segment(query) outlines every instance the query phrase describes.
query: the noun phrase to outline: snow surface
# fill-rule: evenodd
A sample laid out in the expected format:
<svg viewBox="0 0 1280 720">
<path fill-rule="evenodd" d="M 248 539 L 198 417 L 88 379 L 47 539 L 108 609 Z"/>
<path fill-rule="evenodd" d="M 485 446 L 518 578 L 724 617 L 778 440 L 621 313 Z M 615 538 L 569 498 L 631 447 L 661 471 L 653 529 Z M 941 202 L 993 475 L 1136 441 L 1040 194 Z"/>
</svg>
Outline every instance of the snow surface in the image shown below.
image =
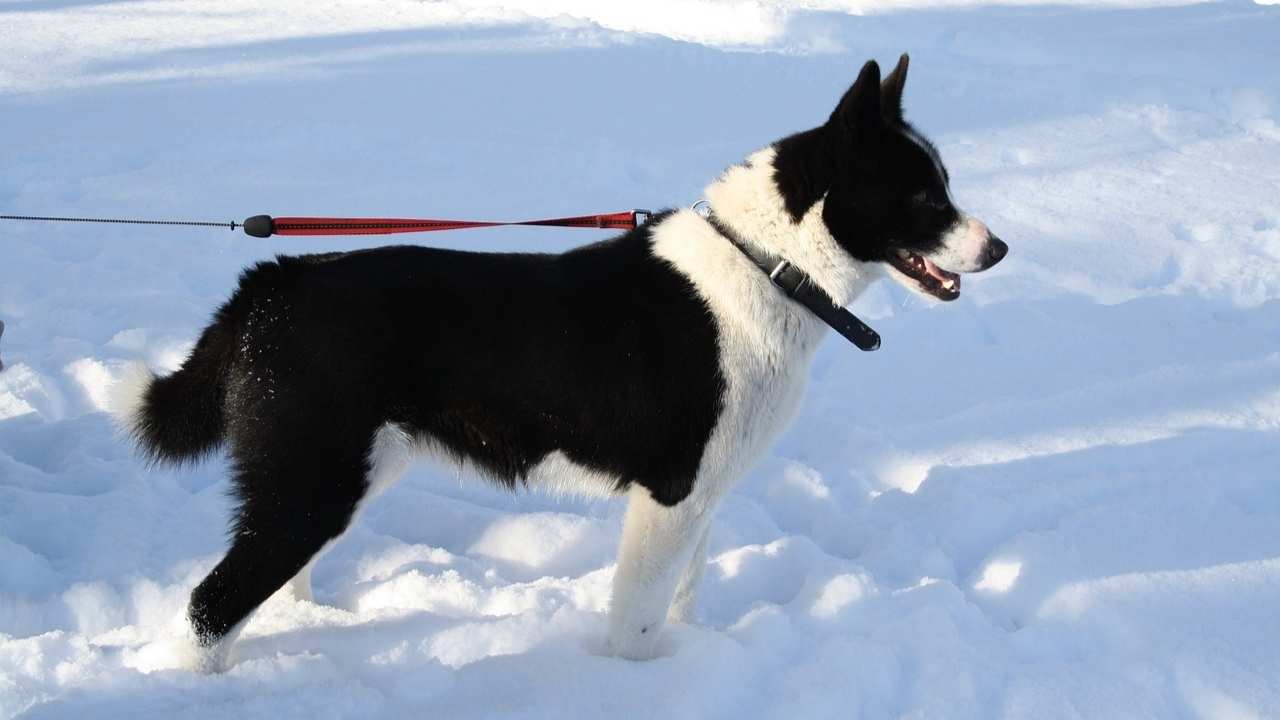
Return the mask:
<svg viewBox="0 0 1280 720">
<path fill-rule="evenodd" d="M 177 670 L 173 639 L 188 591 L 220 556 L 228 502 L 222 461 L 187 470 L 147 469 L 117 437 L 102 407 L 130 358 L 173 369 L 244 264 L 280 252 L 357 247 L 361 240 L 254 239 L 225 231 L 0 223 L 0 353 L 8 366 L 0 375 L 0 717 L 898 717 L 1264 718 L 1280 716 L 1280 7 L 1235 2 L 1175 7 L 943 7 L 971 2 L 671 1 L 646 6 L 580 2 L 363 2 L 0 0 L 0 212 L 233 219 L 259 213 L 517 218 L 691 203 L 718 170 L 772 139 L 822 120 L 865 58 L 914 54 L 907 109 L 948 159 L 957 198 L 1011 243 L 1011 256 L 991 273 L 967 279 L 961 301 L 938 307 L 883 285 L 855 307 L 885 335 L 883 350 L 863 355 L 832 339 L 820 351 L 802 414 L 771 455 L 728 497 L 714 527 L 698 624 L 669 628 L 661 659 L 637 664 L 600 654 L 621 503 L 505 493 L 426 465 L 372 504 L 313 571 L 318 604 L 273 597 L 247 628 L 230 672 L 210 677 Z M 453 248 L 558 249 L 598 237 L 589 231 L 502 229 L 421 237 Z"/>
</svg>

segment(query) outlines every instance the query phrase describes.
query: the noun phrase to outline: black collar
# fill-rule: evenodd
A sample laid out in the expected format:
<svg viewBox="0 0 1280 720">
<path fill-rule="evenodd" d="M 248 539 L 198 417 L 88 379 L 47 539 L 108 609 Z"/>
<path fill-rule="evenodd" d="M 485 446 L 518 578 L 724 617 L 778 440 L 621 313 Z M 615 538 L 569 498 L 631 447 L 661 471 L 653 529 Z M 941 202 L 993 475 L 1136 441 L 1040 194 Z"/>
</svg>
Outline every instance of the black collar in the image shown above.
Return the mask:
<svg viewBox="0 0 1280 720">
<path fill-rule="evenodd" d="M 713 215 L 708 214 L 705 219 L 715 229 L 765 273 L 773 283 L 788 297 L 804 306 L 838 333 L 863 351 L 874 351 L 880 347 L 881 341 L 879 334 L 846 309 L 841 307 L 804 272 L 789 262 L 758 249 L 745 242 L 730 228 Z"/>
</svg>

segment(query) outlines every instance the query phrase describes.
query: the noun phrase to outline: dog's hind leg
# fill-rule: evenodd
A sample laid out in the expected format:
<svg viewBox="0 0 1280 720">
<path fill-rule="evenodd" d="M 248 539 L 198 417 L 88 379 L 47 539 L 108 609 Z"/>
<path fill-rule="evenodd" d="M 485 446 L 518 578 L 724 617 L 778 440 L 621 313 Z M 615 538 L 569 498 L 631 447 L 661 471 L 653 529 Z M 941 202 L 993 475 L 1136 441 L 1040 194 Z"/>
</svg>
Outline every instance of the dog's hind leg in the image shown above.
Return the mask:
<svg viewBox="0 0 1280 720">
<path fill-rule="evenodd" d="M 240 461 L 235 487 L 241 503 L 232 527 L 231 546 L 214 570 L 193 590 L 187 612 L 197 647 L 196 669 L 208 672 L 223 670 L 229 644 L 252 611 L 299 573 L 304 572 L 313 557 L 346 529 L 359 502 L 367 490 L 367 443 L 348 443 L 290 438 L 293 442 L 276 445 L 281 456 L 266 460 Z"/>
<path fill-rule="evenodd" d="M 613 586 L 609 623 L 609 642 L 612 653 L 632 659 L 647 659 L 654 655 L 658 638 L 683 572 L 688 568 L 704 534 L 714 503 L 702 498 L 689 497 L 674 506 L 665 506 L 654 500 L 648 490 L 638 485 L 632 485 Z"/>
</svg>

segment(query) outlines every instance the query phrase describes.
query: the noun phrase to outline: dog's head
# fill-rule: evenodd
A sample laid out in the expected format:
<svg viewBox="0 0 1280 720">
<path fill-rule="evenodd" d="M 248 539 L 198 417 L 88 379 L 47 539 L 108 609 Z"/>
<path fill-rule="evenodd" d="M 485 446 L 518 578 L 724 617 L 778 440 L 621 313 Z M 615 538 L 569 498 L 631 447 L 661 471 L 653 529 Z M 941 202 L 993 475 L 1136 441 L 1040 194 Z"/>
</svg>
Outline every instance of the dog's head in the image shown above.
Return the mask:
<svg viewBox="0 0 1280 720">
<path fill-rule="evenodd" d="M 883 263 L 895 279 L 914 291 L 948 302 L 960 296 L 960 273 L 977 272 L 990 268 L 1004 257 L 1009 247 L 991 233 L 984 223 L 957 208 L 950 194 L 949 176 L 934 147 L 902 117 L 902 95 L 908 70 L 908 56 L 904 54 L 882 83 L 877 62 L 868 61 L 825 125 L 779 142 L 774 176 L 790 211 L 798 219 L 820 196 L 825 198 L 821 216 L 830 233 L 847 253 L 860 262 Z"/>
</svg>

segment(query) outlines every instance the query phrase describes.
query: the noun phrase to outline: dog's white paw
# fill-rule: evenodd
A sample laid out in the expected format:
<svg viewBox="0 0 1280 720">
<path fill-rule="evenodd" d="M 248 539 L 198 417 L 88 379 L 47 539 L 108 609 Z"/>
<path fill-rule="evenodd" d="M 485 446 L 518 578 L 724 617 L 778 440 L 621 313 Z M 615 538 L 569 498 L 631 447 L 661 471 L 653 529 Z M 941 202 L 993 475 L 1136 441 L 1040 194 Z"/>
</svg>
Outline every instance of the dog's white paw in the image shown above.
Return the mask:
<svg viewBox="0 0 1280 720">
<path fill-rule="evenodd" d="M 620 623 L 611 625 L 606 647 L 609 654 L 631 660 L 649 660 L 658 656 L 658 642 L 663 626 L 661 621 L 647 624 L 632 624 Z"/>
</svg>

